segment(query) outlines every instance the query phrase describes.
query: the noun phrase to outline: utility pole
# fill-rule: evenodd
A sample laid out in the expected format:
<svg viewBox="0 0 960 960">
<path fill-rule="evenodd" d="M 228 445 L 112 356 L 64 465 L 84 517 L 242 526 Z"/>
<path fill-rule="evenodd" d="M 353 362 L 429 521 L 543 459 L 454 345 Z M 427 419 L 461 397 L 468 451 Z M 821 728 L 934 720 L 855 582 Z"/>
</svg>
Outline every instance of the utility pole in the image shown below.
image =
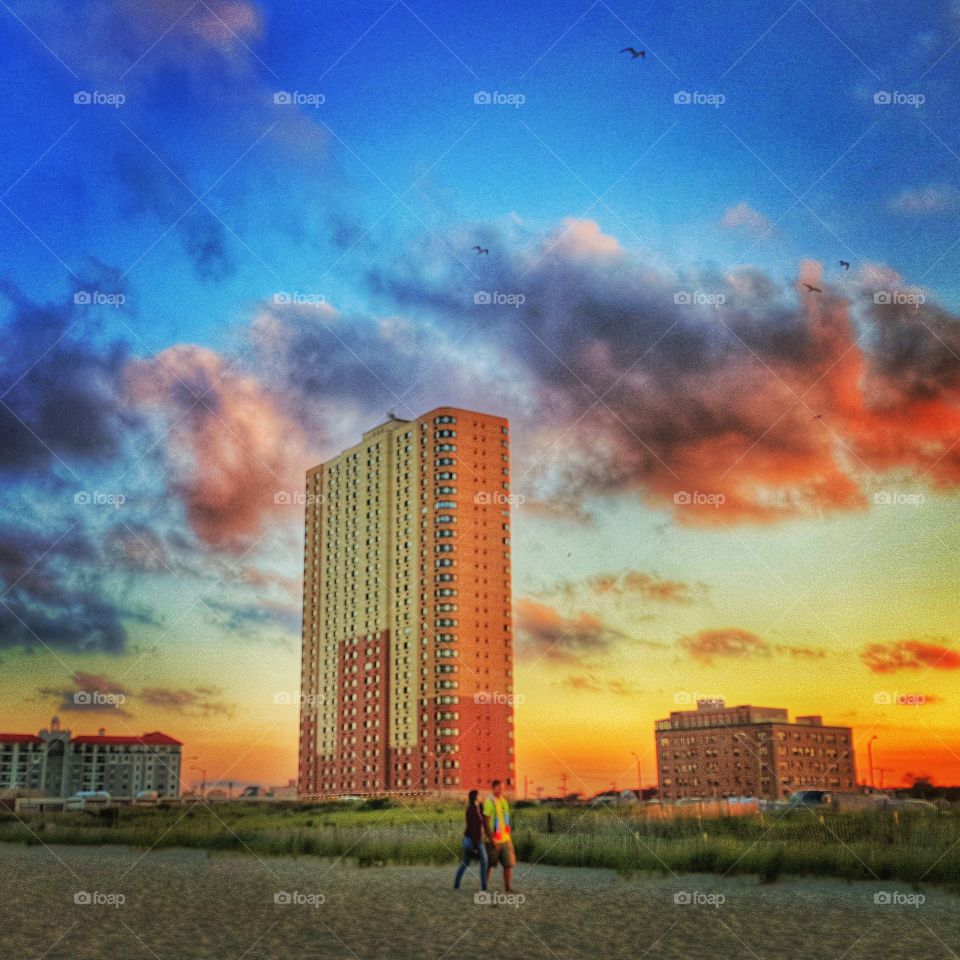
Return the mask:
<svg viewBox="0 0 960 960">
<path fill-rule="evenodd" d="M 566 772 L 560 774 L 561 796 L 562 798 L 566 798 L 567 794 L 567 788 L 568 776 Z"/>
<path fill-rule="evenodd" d="M 868 752 L 868 758 L 871 790 L 875 788 L 874 764 L 872 746 L 873 742 L 879 738 L 875 733 L 870 739 L 867 744 Z"/>
</svg>

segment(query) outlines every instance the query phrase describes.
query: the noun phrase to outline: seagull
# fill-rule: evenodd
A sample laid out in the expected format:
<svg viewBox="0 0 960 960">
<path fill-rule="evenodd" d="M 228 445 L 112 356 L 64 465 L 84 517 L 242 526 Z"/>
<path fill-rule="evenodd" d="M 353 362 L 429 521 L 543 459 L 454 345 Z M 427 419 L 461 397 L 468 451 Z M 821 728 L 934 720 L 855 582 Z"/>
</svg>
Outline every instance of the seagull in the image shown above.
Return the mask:
<svg viewBox="0 0 960 960">
<path fill-rule="evenodd" d="M 620 53 L 627 52 L 631 53 L 631 59 L 641 58 L 645 58 L 646 54 L 646 50 L 636 50 L 633 46 L 621 49 Z"/>
<path fill-rule="evenodd" d="M 807 288 L 809 292 L 822 293 L 822 289 L 805 282 L 803 282 L 803 286 Z"/>
<path fill-rule="evenodd" d="M 840 260 L 839 265 L 845 269 L 847 271 L 849 271 L 850 267 L 850 262 L 842 260 Z"/>
<path fill-rule="evenodd" d="M 477 252 L 478 255 L 485 254 L 489 254 L 489 249 L 481 247 L 478 245 L 474 245 L 473 249 Z"/>
</svg>

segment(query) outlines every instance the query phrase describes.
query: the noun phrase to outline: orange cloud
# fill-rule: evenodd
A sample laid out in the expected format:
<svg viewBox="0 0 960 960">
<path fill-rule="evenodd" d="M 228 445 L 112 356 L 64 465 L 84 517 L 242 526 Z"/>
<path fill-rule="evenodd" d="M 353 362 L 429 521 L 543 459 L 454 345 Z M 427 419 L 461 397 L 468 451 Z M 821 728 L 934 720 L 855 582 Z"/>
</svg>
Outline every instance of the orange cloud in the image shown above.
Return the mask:
<svg viewBox="0 0 960 960">
<path fill-rule="evenodd" d="M 552 607 L 529 598 L 520 598 L 515 604 L 518 632 L 521 642 L 520 651 L 557 660 L 578 661 L 589 655 L 605 652 L 619 639 L 627 636 L 591 614 L 584 613 L 577 617 L 567 617 Z"/>
<path fill-rule="evenodd" d="M 304 442 L 298 426 L 278 409 L 255 378 L 235 371 L 220 355 L 195 345 L 171 346 L 152 359 L 133 362 L 129 372 L 130 391 L 134 400 L 146 406 L 157 406 L 165 415 L 168 432 L 167 444 L 174 491 L 182 497 L 192 529 L 208 545 L 227 549 L 241 549 L 258 536 L 277 507 L 277 493 L 300 489 Z"/>
<path fill-rule="evenodd" d="M 785 644 L 772 644 L 752 632 L 739 628 L 726 628 L 702 630 L 695 634 L 681 637 L 677 644 L 694 659 L 709 665 L 716 658 L 739 658 L 753 656 L 788 656 L 796 658 L 820 659 L 826 656 L 826 652 L 822 649 Z"/>
<path fill-rule="evenodd" d="M 916 640 L 902 640 L 892 643 L 877 643 L 869 645 L 861 652 L 860 658 L 872 672 L 882 674 L 923 668 L 943 670 L 953 670 L 960 669 L 960 654 L 944 642 L 932 642 Z"/>
</svg>

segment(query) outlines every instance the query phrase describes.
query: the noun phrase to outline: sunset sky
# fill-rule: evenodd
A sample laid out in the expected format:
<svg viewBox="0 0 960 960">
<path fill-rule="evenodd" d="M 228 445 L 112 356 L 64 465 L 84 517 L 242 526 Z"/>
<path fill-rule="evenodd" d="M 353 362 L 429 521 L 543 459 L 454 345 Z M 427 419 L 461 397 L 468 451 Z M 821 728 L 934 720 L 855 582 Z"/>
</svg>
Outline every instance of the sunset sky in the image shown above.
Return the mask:
<svg viewBox="0 0 960 960">
<path fill-rule="evenodd" d="M 442 405 L 479 409 L 511 419 L 518 773 L 546 792 L 636 786 L 634 750 L 654 783 L 653 722 L 703 696 L 776 707 L 855 727 L 860 780 L 867 778 L 867 740 L 889 786 L 915 774 L 960 784 L 960 114 L 960 5 L 813 1 L 736 10 L 715 0 L 693 13 L 667 3 L 444 4 L 436 0 L 326 4 L 196 0 L 13 0 L 0 14 L 4 50 L 0 214 L 3 346 L 0 371 L 0 730 L 33 733 L 55 714 L 77 733 L 163 731 L 185 742 L 184 779 L 279 785 L 296 775 L 303 474 L 394 412 L 408 418 Z M 119 706 L 78 707 L 77 690 L 113 694 Z"/>
</svg>

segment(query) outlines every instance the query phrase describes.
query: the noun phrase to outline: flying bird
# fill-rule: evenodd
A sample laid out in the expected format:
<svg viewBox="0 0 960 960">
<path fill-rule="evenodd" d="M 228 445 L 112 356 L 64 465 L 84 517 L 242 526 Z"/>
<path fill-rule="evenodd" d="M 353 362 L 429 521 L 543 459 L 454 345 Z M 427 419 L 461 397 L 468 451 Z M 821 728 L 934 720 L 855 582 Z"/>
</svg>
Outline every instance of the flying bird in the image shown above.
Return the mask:
<svg viewBox="0 0 960 960">
<path fill-rule="evenodd" d="M 840 260 L 839 265 L 845 269 L 847 271 L 849 271 L 850 267 L 850 262 L 842 260 Z"/>
<path fill-rule="evenodd" d="M 633 46 L 621 49 L 620 53 L 626 52 L 630 53 L 632 59 L 645 58 L 646 54 L 646 50 L 636 50 Z"/>
<path fill-rule="evenodd" d="M 822 293 L 822 289 L 812 285 L 806 282 L 803 282 L 802 286 L 805 286 L 809 292 Z"/>
<path fill-rule="evenodd" d="M 817 414 L 812 417 L 813 420 L 823 419 L 823 415 L 821 414 Z"/>
<path fill-rule="evenodd" d="M 476 244 L 473 248 L 477 253 L 478 255 L 482 255 L 489 254 L 489 248 L 484 248 Z"/>
</svg>

